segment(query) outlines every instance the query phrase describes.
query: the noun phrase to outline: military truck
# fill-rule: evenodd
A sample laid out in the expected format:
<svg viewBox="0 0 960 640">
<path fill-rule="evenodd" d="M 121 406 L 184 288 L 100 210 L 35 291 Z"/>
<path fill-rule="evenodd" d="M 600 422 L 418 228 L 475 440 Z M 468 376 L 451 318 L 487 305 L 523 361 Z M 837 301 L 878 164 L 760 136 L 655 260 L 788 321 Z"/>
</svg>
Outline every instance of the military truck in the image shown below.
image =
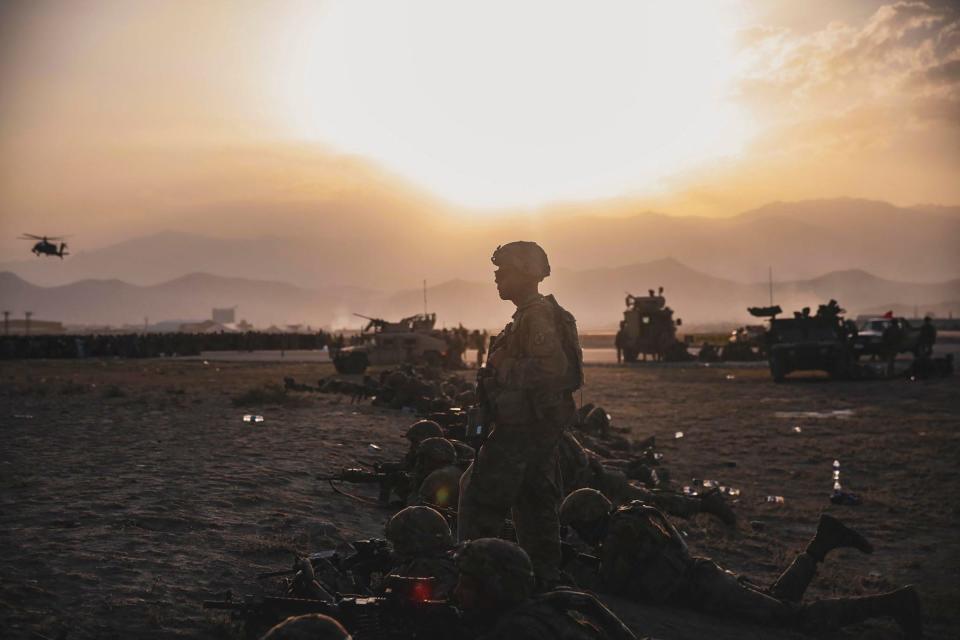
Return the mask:
<svg viewBox="0 0 960 640">
<path fill-rule="evenodd" d="M 448 345 L 441 331 L 434 328 L 436 320 L 436 314 L 418 314 L 404 318 L 397 322 L 390 322 L 383 319 L 354 314 L 369 321 L 361 332 L 361 343 L 341 348 L 333 357 L 333 363 L 339 374 L 356 374 L 363 373 L 369 365 L 395 365 L 405 363 L 441 366 L 447 355 Z"/>
<path fill-rule="evenodd" d="M 648 355 L 655 360 L 680 361 L 692 359 L 684 342 L 677 339 L 676 328 L 682 324 L 681 319 L 673 320 L 673 310 L 666 305 L 662 286 L 655 295 L 652 289 L 648 291 L 649 296 L 635 296 L 628 293 L 625 300 L 626 309 L 614 341 L 625 362 L 635 362 L 641 355 L 645 361 Z"/>
<path fill-rule="evenodd" d="M 917 356 L 921 354 L 921 331 L 919 327 L 912 326 L 906 318 L 890 316 L 868 318 L 859 326 L 857 335 L 853 346 L 855 357 L 864 356 L 871 356 L 884 359 L 895 358 L 897 354 L 910 352 Z"/>
<path fill-rule="evenodd" d="M 766 346 L 771 374 L 775 382 L 782 382 L 790 372 L 802 370 L 818 370 L 827 372 L 832 378 L 846 378 L 854 373 L 853 339 L 855 328 L 850 321 L 845 321 L 841 314 L 845 312 L 834 300 L 824 305 L 820 305 L 816 314 L 811 316 L 809 307 L 794 313 L 793 317 L 777 318 L 782 311 L 779 306 L 747 308 L 754 317 L 769 317 L 769 329 L 767 333 Z"/>
</svg>

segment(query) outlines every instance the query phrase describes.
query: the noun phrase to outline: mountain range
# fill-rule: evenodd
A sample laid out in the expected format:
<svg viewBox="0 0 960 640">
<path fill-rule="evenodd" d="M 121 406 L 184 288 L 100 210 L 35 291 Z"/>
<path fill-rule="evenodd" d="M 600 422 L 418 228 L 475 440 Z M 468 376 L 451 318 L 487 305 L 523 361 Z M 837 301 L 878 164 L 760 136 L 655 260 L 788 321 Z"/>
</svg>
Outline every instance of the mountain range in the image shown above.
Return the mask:
<svg viewBox="0 0 960 640">
<path fill-rule="evenodd" d="M 132 285 L 156 285 L 193 273 L 283 282 L 309 289 L 349 286 L 379 290 L 395 290 L 457 279 L 476 281 L 490 278 L 489 256 L 495 246 L 516 239 L 536 239 L 547 251 L 556 272 L 619 269 L 671 258 L 710 276 L 741 282 L 766 282 L 770 267 L 777 281 L 810 280 L 829 272 L 860 269 L 891 281 L 940 282 L 960 276 L 960 207 L 898 207 L 884 202 L 850 199 L 774 203 L 728 218 L 709 218 L 630 211 L 629 203 L 608 202 L 568 205 L 561 209 L 504 217 L 483 218 L 424 210 L 362 210 L 314 205 L 235 206 L 206 211 L 181 220 L 176 231 L 162 231 L 93 250 L 82 249 L 82 237 L 72 238 L 68 258 L 30 258 L 0 261 L 0 271 L 10 271 L 38 285 L 55 286 L 80 280 L 121 278 Z M 232 238 L 234 230 L 248 234 Z"/>
<path fill-rule="evenodd" d="M 260 326 L 295 323 L 334 327 L 357 326 L 363 321 L 351 314 L 356 313 L 392 319 L 424 311 L 424 289 L 388 290 L 341 286 L 300 287 L 290 283 L 194 273 L 161 283 L 143 286 L 119 280 L 81 280 L 65 285 L 46 287 L 34 285 L 8 271 L 0 274 L 0 303 L 16 317 L 30 309 L 36 319 L 60 320 L 70 324 L 141 324 L 146 316 L 154 322 L 176 318 L 199 320 L 209 318 L 212 307 L 237 306 L 237 316 Z M 735 323 L 751 321 L 745 307 L 766 304 L 769 300 L 768 283 L 742 283 L 705 274 L 672 259 L 664 259 L 618 267 L 579 270 L 557 269 L 541 289 L 555 295 L 575 315 L 582 330 L 610 330 L 620 321 L 625 292 L 642 295 L 650 288 L 664 287 L 668 303 L 686 324 Z M 910 283 L 883 279 L 861 270 L 834 271 L 813 279 L 774 282 L 774 301 L 788 311 L 836 299 L 852 314 L 916 306 L 919 312 L 960 313 L 960 278 L 937 283 Z M 443 325 L 495 328 L 503 325 L 512 312 L 512 305 L 498 299 L 490 276 L 485 281 L 454 279 L 426 288 L 427 306 Z"/>
</svg>

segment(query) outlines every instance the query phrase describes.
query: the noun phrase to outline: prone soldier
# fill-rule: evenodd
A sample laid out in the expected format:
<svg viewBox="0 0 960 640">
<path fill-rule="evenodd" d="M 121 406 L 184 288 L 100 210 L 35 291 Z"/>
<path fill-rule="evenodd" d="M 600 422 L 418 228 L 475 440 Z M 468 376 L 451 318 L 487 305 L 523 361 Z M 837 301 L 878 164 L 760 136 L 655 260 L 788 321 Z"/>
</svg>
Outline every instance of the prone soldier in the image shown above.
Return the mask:
<svg viewBox="0 0 960 640">
<path fill-rule="evenodd" d="M 400 511 L 389 520 L 385 528 L 386 538 L 390 541 L 399 561 L 390 573 L 411 577 L 432 578 L 432 593 L 428 594 L 430 600 L 447 600 L 451 596 L 457 581 L 457 572 L 453 557 L 454 543 L 450 528 L 442 515 L 432 508 L 425 506 L 411 506 Z"/>
<path fill-rule="evenodd" d="M 735 524 L 736 516 L 717 488 L 713 488 L 700 496 L 687 496 L 669 489 L 647 488 L 632 482 L 623 471 L 609 467 L 593 452 L 583 447 L 572 433 L 564 432 L 559 449 L 564 496 L 582 488 L 591 488 L 600 491 L 615 505 L 638 499 L 654 505 L 673 515 L 689 519 L 698 513 L 707 513 L 715 516 L 730 526 Z"/>
<path fill-rule="evenodd" d="M 413 473 L 413 482 L 417 489 L 417 495 L 412 498 L 424 504 L 449 509 L 456 509 L 458 502 L 460 480 L 464 470 L 458 465 L 457 448 L 447 439 L 440 437 L 433 437 L 423 441 L 418 448 Z"/>
<path fill-rule="evenodd" d="M 602 590 L 641 601 L 684 604 L 715 615 L 726 614 L 763 624 L 790 626 L 820 634 L 876 617 L 893 617 L 909 639 L 923 635 L 919 599 L 914 588 L 909 586 L 888 593 L 859 597 L 830 599 L 801 603 L 804 592 L 828 553 L 836 548 L 853 547 L 865 553 L 872 553 L 872 546 L 865 538 L 829 515 L 821 515 L 816 533 L 806 548 L 768 590 L 757 588 L 709 559 L 691 556 L 683 539 L 666 517 L 655 508 L 637 501 L 612 511 L 612 505 L 599 491 L 582 488 L 566 498 L 561 508 L 561 521 L 575 530 L 580 538 L 599 549 L 599 581 Z"/>
<path fill-rule="evenodd" d="M 456 556 L 459 578 L 455 591 L 455 597 L 464 614 L 464 622 L 480 633 L 480 640 L 552 640 L 559 637 L 568 640 L 635 640 L 635 636 L 611 611 L 592 595 L 572 590 L 557 590 L 534 596 L 535 578 L 531 560 L 524 550 L 512 542 L 494 538 L 483 538 L 466 542 Z"/>
<path fill-rule="evenodd" d="M 271 628 L 262 636 L 260 640 L 351 640 L 351 636 L 338 621 L 324 614 L 315 613 L 291 617 Z"/>
</svg>

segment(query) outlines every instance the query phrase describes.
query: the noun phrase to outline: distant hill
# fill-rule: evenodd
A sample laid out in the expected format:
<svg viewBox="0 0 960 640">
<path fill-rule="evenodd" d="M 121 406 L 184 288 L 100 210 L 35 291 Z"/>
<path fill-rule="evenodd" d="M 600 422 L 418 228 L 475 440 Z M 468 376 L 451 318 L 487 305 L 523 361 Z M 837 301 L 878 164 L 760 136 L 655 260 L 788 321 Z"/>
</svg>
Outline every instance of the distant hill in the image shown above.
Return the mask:
<svg viewBox="0 0 960 640">
<path fill-rule="evenodd" d="M 0 271 L 11 271 L 38 285 L 60 285 L 77 280 L 121 277 L 130 284 L 151 285 L 196 272 L 256 280 L 280 281 L 311 289 L 346 285 L 395 291 L 427 280 L 435 283 L 458 279 L 470 281 L 487 280 L 490 272 L 489 256 L 495 246 L 516 239 L 535 239 L 547 249 L 555 269 L 587 271 L 673 258 L 705 274 L 739 282 L 764 281 L 770 266 L 777 281 L 808 280 L 829 272 L 862 269 L 881 278 L 913 282 L 939 282 L 960 276 L 960 208 L 927 206 L 905 208 L 870 200 L 838 199 L 771 204 L 730 218 L 670 216 L 649 212 L 617 217 L 603 215 L 608 209 L 586 205 L 565 207 L 561 213 L 486 219 L 433 214 L 403 214 L 386 209 L 378 213 L 305 205 L 250 209 L 219 209 L 200 216 L 206 226 L 228 231 L 249 228 L 249 220 L 269 221 L 269 235 L 247 238 L 212 237 L 179 231 L 160 232 L 87 252 L 74 240 L 75 254 L 62 260 L 32 257 L 0 263 Z"/>
<path fill-rule="evenodd" d="M 38 287 L 9 272 L 0 274 L 0 301 L 17 316 L 30 309 L 36 318 L 88 324 L 140 324 L 147 315 L 153 322 L 174 318 L 207 318 L 213 307 L 238 306 L 238 316 L 258 325 L 299 323 L 317 326 L 356 326 L 361 322 L 352 313 L 391 318 L 422 312 L 424 303 L 421 287 L 392 292 L 345 287 L 305 288 L 282 282 L 192 274 L 154 285 L 138 286 L 116 280 L 83 280 L 57 287 Z M 670 258 L 620 267 L 584 270 L 557 269 L 544 283 L 543 291 L 555 293 L 560 303 L 575 314 L 582 330 L 614 329 L 620 319 L 626 292 L 642 295 L 649 288 L 664 287 L 668 303 L 686 323 L 747 322 L 746 307 L 768 302 L 768 283 L 745 283 L 709 276 Z M 881 279 L 864 271 L 832 272 L 814 279 L 775 283 L 774 300 L 788 311 L 836 299 L 853 315 L 893 304 L 935 309 L 939 315 L 960 311 L 941 301 L 960 300 L 960 279 L 933 284 L 906 283 Z M 491 328 L 502 326 L 513 311 L 509 303 L 499 300 L 490 277 L 484 281 L 452 280 L 427 288 L 428 309 L 437 313 L 440 324 Z"/>
</svg>

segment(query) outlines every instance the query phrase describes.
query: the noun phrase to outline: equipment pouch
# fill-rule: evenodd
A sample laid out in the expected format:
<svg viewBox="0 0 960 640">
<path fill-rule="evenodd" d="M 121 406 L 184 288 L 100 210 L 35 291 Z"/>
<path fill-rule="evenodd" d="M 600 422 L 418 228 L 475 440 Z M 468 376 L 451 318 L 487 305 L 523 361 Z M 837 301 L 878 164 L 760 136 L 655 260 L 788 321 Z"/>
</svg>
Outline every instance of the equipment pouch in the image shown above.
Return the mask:
<svg viewBox="0 0 960 640">
<path fill-rule="evenodd" d="M 519 424 L 530 423 L 536 419 L 534 412 L 527 393 L 521 390 L 500 389 L 492 399 L 495 410 L 497 424 Z"/>
</svg>

